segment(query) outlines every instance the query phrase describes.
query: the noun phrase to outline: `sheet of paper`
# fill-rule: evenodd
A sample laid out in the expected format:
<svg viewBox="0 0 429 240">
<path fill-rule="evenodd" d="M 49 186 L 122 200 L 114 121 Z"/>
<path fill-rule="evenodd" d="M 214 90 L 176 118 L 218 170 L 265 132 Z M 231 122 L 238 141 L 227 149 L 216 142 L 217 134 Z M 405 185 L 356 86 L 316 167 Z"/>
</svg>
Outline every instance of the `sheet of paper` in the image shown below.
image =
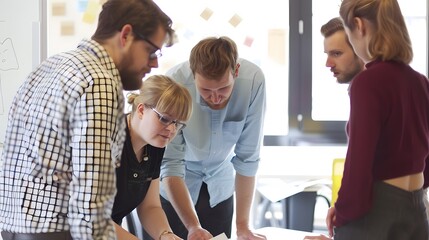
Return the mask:
<svg viewBox="0 0 429 240">
<path fill-rule="evenodd" d="M 228 240 L 227 235 L 226 237 L 225 233 L 221 233 L 223 234 L 220 234 L 212 238 L 211 240 Z"/>
</svg>

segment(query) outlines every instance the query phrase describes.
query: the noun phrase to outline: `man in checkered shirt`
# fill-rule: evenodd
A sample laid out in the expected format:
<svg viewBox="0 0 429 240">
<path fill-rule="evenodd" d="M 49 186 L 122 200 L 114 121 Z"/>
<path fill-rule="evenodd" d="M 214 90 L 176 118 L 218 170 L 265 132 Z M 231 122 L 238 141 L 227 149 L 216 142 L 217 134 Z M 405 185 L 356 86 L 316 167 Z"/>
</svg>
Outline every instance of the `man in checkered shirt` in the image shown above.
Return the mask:
<svg viewBox="0 0 429 240">
<path fill-rule="evenodd" d="M 116 239 L 114 226 L 110 216 L 116 192 L 115 183 L 115 165 L 119 164 L 122 148 L 125 138 L 125 122 L 123 112 L 124 103 L 123 90 L 136 90 L 141 86 L 143 77 L 153 68 L 158 66 L 157 58 L 161 55 L 160 50 L 163 45 L 169 46 L 173 44 L 174 32 L 171 27 L 173 21 L 151 0 L 109 0 L 103 6 L 96 31 L 91 39 L 83 39 L 75 50 L 53 56 L 45 61 L 30 74 L 15 96 L 9 115 L 3 153 L 0 164 L 0 227 L 3 239 Z"/>
</svg>

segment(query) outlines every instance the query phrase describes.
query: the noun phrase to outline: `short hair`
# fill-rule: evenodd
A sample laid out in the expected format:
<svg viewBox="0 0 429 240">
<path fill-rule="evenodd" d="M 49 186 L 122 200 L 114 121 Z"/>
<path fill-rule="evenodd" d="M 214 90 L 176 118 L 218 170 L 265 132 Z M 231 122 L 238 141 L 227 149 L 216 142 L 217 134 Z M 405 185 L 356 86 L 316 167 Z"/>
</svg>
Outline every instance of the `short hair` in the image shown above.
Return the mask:
<svg viewBox="0 0 429 240">
<path fill-rule="evenodd" d="M 119 31 L 121 30 L 124 25 L 129 24 L 132 26 L 134 32 L 139 33 L 136 35 L 144 36 L 148 38 L 156 33 L 156 32 L 161 25 L 167 33 L 166 46 L 170 46 L 174 44 L 175 38 L 175 34 L 172 28 L 172 21 L 156 4 L 153 0 L 109 0 L 102 5 L 102 10 L 99 16 L 97 28 L 92 37 L 95 41 L 101 42 L 111 37 Z"/>
<path fill-rule="evenodd" d="M 327 24 L 322 25 L 320 31 L 321 33 L 325 38 L 330 36 L 339 31 L 345 31 L 344 26 L 341 19 L 338 17 L 334 18 L 333 18 L 326 23 Z"/>
<path fill-rule="evenodd" d="M 402 14 L 398 2 L 395 0 L 343 0 L 340 7 L 340 14 L 345 26 L 353 31 L 356 27 L 354 20 L 355 17 L 359 17 L 365 19 L 370 22 L 373 27 L 373 35 L 369 43 L 368 50 L 372 60 L 379 59 L 384 61 L 391 60 L 402 62 L 408 64 L 412 61 L 413 53 L 410 39 L 403 15 Z"/>
<path fill-rule="evenodd" d="M 169 77 L 165 75 L 152 75 L 143 82 L 143 84 L 138 93 L 134 92 L 129 93 L 127 97 L 128 103 L 132 105 L 131 115 L 136 111 L 138 104 L 143 104 L 147 106 L 154 107 L 161 112 L 167 113 L 178 118 L 179 121 L 188 121 L 192 112 L 192 98 L 188 90 L 181 84 L 173 80 Z"/>
<path fill-rule="evenodd" d="M 209 37 L 202 40 L 194 46 L 191 51 L 189 60 L 191 69 L 194 75 L 197 73 L 205 77 L 213 80 L 217 80 L 221 78 L 229 67 L 234 73 L 237 65 L 238 55 L 237 47 L 234 41 L 226 36 L 221 37 Z"/>
<path fill-rule="evenodd" d="M 351 48 L 353 49 L 353 47 L 350 42 L 346 33 L 345 32 L 344 26 L 342 21 L 341 18 L 337 17 L 335 17 L 328 21 L 326 24 L 322 25 L 320 30 L 322 35 L 325 37 L 323 38 L 327 38 L 340 31 L 344 32 L 344 36 L 347 43 L 350 47 Z"/>
</svg>

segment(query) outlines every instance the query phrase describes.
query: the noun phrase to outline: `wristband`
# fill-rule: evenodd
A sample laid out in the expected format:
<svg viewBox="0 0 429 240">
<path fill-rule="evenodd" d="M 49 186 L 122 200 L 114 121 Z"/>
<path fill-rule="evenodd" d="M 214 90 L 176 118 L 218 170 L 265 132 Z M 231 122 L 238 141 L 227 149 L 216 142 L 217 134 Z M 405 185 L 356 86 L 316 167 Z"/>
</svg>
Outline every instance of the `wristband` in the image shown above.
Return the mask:
<svg viewBox="0 0 429 240">
<path fill-rule="evenodd" d="M 172 234 L 173 234 L 173 232 L 169 230 L 164 230 L 159 236 L 159 240 L 161 240 L 161 238 L 163 235 Z"/>
</svg>

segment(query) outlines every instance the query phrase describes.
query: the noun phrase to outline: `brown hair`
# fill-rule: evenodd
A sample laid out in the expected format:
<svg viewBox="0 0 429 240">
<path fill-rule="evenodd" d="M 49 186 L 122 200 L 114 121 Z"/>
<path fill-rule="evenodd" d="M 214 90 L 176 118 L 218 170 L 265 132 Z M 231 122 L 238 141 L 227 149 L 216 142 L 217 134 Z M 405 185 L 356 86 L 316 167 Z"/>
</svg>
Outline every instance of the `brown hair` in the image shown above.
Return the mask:
<svg viewBox="0 0 429 240">
<path fill-rule="evenodd" d="M 396 0 L 343 0 L 340 9 L 340 15 L 346 27 L 353 31 L 356 28 L 354 18 L 357 17 L 365 19 L 371 23 L 373 27 L 373 35 L 369 43 L 368 50 L 371 56 L 372 60 L 376 59 L 387 60 L 394 60 L 408 64 L 412 61 L 413 53 L 410 39 L 403 15 L 402 14 L 399 5 Z"/>
<path fill-rule="evenodd" d="M 341 18 L 337 17 L 335 18 L 333 18 L 326 23 L 327 24 L 322 25 L 320 31 L 322 35 L 326 38 L 331 36 L 335 33 L 340 31 L 344 32 L 346 42 L 347 42 L 349 46 L 353 49 L 353 48 L 345 32 L 344 26 L 342 21 Z"/>
<path fill-rule="evenodd" d="M 191 51 L 189 60 L 191 69 L 193 74 L 198 73 L 207 78 L 216 80 L 220 79 L 229 67 L 234 74 L 237 63 L 238 55 L 237 46 L 233 40 L 227 37 L 223 36 L 218 38 L 214 37 L 205 38 L 195 45 Z"/>
<path fill-rule="evenodd" d="M 190 118 L 192 111 L 192 99 L 190 93 L 184 86 L 177 82 L 173 81 L 170 77 L 163 75 L 153 75 L 146 79 L 143 84 L 138 93 L 129 93 L 127 97 L 128 99 L 128 103 L 132 105 L 132 115 L 136 110 L 138 104 L 143 104 L 148 106 L 155 107 L 159 111 L 163 113 L 167 113 L 175 117 L 181 121 L 186 121 Z"/>
<path fill-rule="evenodd" d="M 100 42 L 111 37 L 119 31 L 121 30 L 124 25 L 129 24 L 132 26 L 134 32 L 136 32 L 141 36 L 148 38 L 156 32 L 159 26 L 163 27 L 167 34 L 166 42 L 166 46 L 170 46 L 174 44 L 175 38 L 174 30 L 171 28 L 172 24 L 172 20 L 151 0 L 109 0 L 102 6 L 102 10 L 99 16 L 97 28 L 92 38 L 93 39 Z"/>
</svg>

